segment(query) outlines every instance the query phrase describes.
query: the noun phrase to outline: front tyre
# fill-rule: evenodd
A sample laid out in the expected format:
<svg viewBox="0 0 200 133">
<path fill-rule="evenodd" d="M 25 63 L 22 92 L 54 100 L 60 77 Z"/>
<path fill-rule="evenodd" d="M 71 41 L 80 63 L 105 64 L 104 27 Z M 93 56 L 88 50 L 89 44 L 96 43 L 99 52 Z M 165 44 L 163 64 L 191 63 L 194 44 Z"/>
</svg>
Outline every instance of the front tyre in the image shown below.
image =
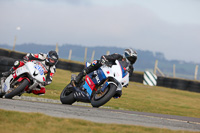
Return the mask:
<svg viewBox="0 0 200 133">
<path fill-rule="evenodd" d="M 60 98 L 61 103 L 64 104 L 69 104 L 69 105 L 73 104 L 76 100 L 74 97 L 74 93 L 70 87 L 69 88 L 70 85 L 70 84 L 66 86 L 61 93 Z"/>
<path fill-rule="evenodd" d="M 3 90 L 2 85 L 1 83 L 5 81 L 6 78 L 4 77 L 3 76 L 0 80 L 0 98 L 4 98 L 2 97 L 6 94 L 5 93 L 2 93 L 2 88 Z"/>
<path fill-rule="evenodd" d="M 107 88 L 105 88 L 104 92 L 103 92 L 100 94 L 96 93 L 96 95 L 95 93 L 91 100 L 91 103 L 93 107 L 99 107 L 103 105 L 109 101 L 115 94 L 117 89 L 117 86 L 113 84 L 109 84 Z"/>
<path fill-rule="evenodd" d="M 19 94 L 23 91 L 24 91 L 25 88 L 29 86 L 29 81 L 26 79 L 24 79 L 24 80 L 16 85 L 18 87 L 11 89 L 13 90 L 7 90 L 9 91 L 5 94 L 5 98 L 12 99 L 12 97 L 13 97 Z"/>
</svg>

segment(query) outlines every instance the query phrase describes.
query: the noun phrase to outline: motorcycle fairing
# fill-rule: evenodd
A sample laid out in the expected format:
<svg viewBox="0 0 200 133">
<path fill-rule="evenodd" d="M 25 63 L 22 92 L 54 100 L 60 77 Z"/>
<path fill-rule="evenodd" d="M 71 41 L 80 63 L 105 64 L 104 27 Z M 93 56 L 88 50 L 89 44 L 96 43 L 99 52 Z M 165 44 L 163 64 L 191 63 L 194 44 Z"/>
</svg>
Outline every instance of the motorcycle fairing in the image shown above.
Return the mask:
<svg viewBox="0 0 200 133">
<path fill-rule="evenodd" d="M 97 75 L 95 78 L 101 80 L 99 81 L 103 81 L 107 79 L 107 78 L 102 69 L 100 68 L 96 71 Z M 99 82 L 98 81 L 98 83 L 99 83 Z"/>
<path fill-rule="evenodd" d="M 10 89 L 10 82 L 14 81 L 13 80 L 13 75 L 11 73 L 6 79 L 2 86 L 5 93 L 6 92 Z"/>
<path fill-rule="evenodd" d="M 99 84 L 100 82 L 106 80 L 107 77 L 105 75 L 101 68 L 99 68 L 99 69 L 95 71 L 88 74 L 88 75 L 92 81 L 93 81 L 95 85 Z"/>
<path fill-rule="evenodd" d="M 28 62 L 23 66 L 27 67 L 28 71 L 29 69 L 29 75 L 30 73 L 31 77 L 35 77 L 33 78 L 37 79 L 37 81 L 41 82 L 41 83 L 45 81 L 46 77 L 45 79 L 43 68 L 39 65 L 32 62 Z"/>
<path fill-rule="evenodd" d="M 90 73 L 91 74 L 86 75 L 85 80 L 85 84 L 83 86 L 91 97 L 93 90 L 95 90 L 96 92 L 97 88 L 96 90 L 96 85 L 100 83 L 100 82 L 105 80 L 106 78 L 105 74 L 104 73 L 100 67 L 99 69 L 95 71 Z"/>
<path fill-rule="evenodd" d="M 95 89 L 96 90 L 95 86 L 96 86 L 89 76 L 87 75 L 86 74 L 85 80 L 85 84 L 83 86 L 86 90 L 91 97 L 91 95 L 93 90 Z"/>
<path fill-rule="evenodd" d="M 31 77 L 33 77 L 38 80 L 38 81 L 42 83 L 43 82 L 45 81 L 45 77 L 43 72 L 43 75 L 41 75 L 42 73 L 41 67 L 34 67 L 36 66 L 35 63 L 31 62 L 27 62 L 24 66 L 20 67 L 15 70 L 14 74 L 10 74 L 6 79 L 2 86 L 4 91 L 6 92 L 10 89 L 10 85 L 13 80 L 14 79 L 22 74 L 27 73 L 29 73 Z"/>
<path fill-rule="evenodd" d="M 6 93 L 10 88 L 10 85 L 13 80 L 14 79 L 20 75 L 24 73 L 28 73 L 30 71 L 26 68 L 25 64 L 24 66 L 20 67 L 15 70 L 14 74 L 10 74 L 9 77 L 7 77 L 3 85 L 3 89 Z"/>
<path fill-rule="evenodd" d="M 123 78 L 129 73 L 125 71 L 126 69 L 125 67 L 124 69 L 120 63 L 122 74 L 122 78 Z"/>
<path fill-rule="evenodd" d="M 117 64 L 113 65 L 112 66 L 111 68 L 109 67 L 102 66 L 102 70 L 104 73 L 106 77 L 108 77 L 115 78 L 118 83 L 118 87 L 117 90 L 122 90 L 123 86 L 127 85 L 129 82 L 129 75 L 128 71 L 125 71 L 121 64 L 122 62 L 121 63 L 117 60 L 114 62 Z"/>
</svg>

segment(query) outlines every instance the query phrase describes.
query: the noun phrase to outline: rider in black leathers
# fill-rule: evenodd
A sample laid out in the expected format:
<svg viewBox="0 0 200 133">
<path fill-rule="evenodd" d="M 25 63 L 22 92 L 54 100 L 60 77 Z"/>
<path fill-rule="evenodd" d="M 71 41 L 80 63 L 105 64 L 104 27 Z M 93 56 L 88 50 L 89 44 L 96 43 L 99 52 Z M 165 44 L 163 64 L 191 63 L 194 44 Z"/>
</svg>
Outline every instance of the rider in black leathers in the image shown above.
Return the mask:
<svg viewBox="0 0 200 133">
<path fill-rule="evenodd" d="M 100 60 L 96 60 L 92 62 L 90 66 L 85 68 L 84 70 L 83 68 L 83 71 L 79 73 L 75 80 L 75 84 L 78 85 L 81 81 L 82 79 L 85 75 L 90 73 L 96 70 L 102 66 L 103 64 L 107 64 L 111 65 L 115 63 L 115 60 L 124 61 L 125 61 L 129 64 L 127 68 L 125 69 L 129 72 L 129 76 L 131 77 L 134 70 L 133 65 L 136 62 L 137 58 L 137 52 L 135 51 L 131 48 L 127 49 L 125 49 L 124 54 L 123 56 L 119 54 L 115 53 L 116 54 L 107 55 L 103 55 Z M 114 97 L 119 98 L 122 94 L 122 93 L 120 90 L 119 93 L 118 91 Z M 77 92 L 78 94 L 75 94 L 75 98 L 78 95 L 80 95 L 80 93 L 83 93 L 81 92 Z M 84 94 L 83 94 L 82 95 L 86 95 Z"/>
</svg>

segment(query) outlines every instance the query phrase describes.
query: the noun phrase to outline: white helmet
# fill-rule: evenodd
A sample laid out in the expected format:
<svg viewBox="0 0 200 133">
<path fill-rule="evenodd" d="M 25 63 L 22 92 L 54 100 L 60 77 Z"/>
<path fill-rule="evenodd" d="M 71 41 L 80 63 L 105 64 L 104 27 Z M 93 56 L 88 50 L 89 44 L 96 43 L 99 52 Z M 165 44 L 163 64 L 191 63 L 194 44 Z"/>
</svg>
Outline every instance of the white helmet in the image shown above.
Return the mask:
<svg viewBox="0 0 200 133">
<path fill-rule="evenodd" d="M 136 62 L 137 58 L 137 52 L 131 48 L 127 49 L 125 49 L 124 52 L 124 57 L 132 64 L 134 64 Z"/>
</svg>

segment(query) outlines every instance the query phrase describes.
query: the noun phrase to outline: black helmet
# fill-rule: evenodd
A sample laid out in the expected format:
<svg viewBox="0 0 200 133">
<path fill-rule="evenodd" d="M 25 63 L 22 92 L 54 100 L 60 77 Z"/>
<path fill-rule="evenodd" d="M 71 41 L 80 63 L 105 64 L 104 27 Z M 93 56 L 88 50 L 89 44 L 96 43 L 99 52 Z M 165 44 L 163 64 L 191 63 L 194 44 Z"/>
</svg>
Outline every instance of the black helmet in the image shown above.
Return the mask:
<svg viewBox="0 0 200 133">
<path fill-rule="evenodd" d="M 137 52 L 132 49 L 133 48 L 128 48 L 130 49 L 125 49 L 124 54 L 125 58 L 132 64 L 134 64 L 136 62 L 137 58 Z"/>
<path fill-rule="evenodd" d="M 55 51 L 49 51 L 47 54 L 46 61 L 45 59 L 46 64 L 52 66 L 52 65 L 56 65 L 58 61 L 59 58 L 57 52 Z"/>
</svg>

